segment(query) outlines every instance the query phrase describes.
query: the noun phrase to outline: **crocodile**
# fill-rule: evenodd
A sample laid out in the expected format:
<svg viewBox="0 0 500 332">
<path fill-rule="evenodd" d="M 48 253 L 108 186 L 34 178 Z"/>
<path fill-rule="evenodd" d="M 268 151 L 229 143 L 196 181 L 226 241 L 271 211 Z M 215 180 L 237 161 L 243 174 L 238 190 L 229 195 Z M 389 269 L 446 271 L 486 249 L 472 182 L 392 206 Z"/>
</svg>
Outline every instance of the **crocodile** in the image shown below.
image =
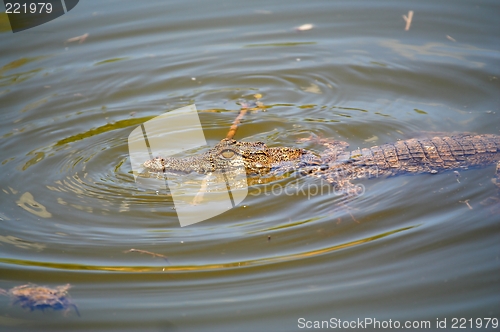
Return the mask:
<svg viewBox="0 0 500 332">
<path fill-rule="evenodd" d="M 143 166 L 150 172 L 181 172 L 186 173 L 195 172 L 203 174 L 230 167 L 245 167 L 247 175 L 264 175 L 274 172 L 298 171 L 299 174 L 321 178 L 345 193 L 354 194 L 357 188 L 350 182 L 353 180 L 409 173 L 426 173 L 435 174 L 441 171 L 496 164 L 496 185 L 500 188 L 500 136 L 492 134 L 475 135 L 471 134 L 460 134 L 456 135 L 443 135 L 430 138 L 414 138 L 371 147 L 347 151 L 348 143 L 329 139 L 320 139 L 316 141 L 327 148 L 321 154 L 317 154 L 305 149 L 289 147 L 268 147 L 264 142 L 243 142 L 225 138 L 205 153 L 184 158 L 166 158 L 158 157 L 144 162 Z"/>
</svg>

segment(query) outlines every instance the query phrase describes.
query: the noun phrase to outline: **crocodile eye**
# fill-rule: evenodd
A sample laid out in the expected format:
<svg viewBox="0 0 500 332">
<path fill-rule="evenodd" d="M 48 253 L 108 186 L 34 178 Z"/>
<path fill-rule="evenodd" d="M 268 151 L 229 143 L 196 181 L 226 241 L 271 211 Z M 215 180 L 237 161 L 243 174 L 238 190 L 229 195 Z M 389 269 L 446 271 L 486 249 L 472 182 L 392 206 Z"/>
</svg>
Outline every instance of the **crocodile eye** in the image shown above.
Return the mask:
<svg viewBox="0 0 500 332">
<path fill-rule="evenodd" d="M 221 152 L 221 156 L 226 159 L 230 159 L 234 157 L 235 153 L 233 150 L 225 149 L 227 150 L 225 150 Z"/>
</svg>

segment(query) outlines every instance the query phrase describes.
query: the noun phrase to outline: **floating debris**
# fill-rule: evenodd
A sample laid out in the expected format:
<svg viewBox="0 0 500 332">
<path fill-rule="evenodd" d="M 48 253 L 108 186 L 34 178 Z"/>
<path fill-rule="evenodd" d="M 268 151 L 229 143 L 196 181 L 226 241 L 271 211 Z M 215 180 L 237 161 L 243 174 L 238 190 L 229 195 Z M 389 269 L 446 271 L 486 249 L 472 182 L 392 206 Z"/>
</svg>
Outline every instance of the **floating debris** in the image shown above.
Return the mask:
<svg viewBox="0 0 500 332">
<path fill-rule="evenodd" d="M 85 34 L 78 36 L 67 39 L 65 43 L 76 42 L 77 40 L 80 44 L 82 43 L 86 40 L 89 35 L 90 34 L 86 33 Z"/>
<path fill-rule="evenodd" d="M 464 201 L 460 201 L 458 202 L 466 204 L 469 209 L 471 210 L 473 209 L 471 205 L 469 203 L 470 200 L 468 199 Z"/>
<path fill-rule="evenodd" d="M 47 308 L 51 308 L 55 310 L 65 310 L 65 312 L 69 312 L 72 306 L 79 317 L 80 315 L 76 305 L 72 303 L 69 297 L 68 290 L 71 286 L 70 284 L 59 286 L 55 288 L 50 288 L 42 286 L 38 286 L 33 284 L 25 284 L 27 285 L 16 286 L 8 291 L 0 289 L 0 294 L 10 296 L 14 304 L 19 304 L 23 308 L 28 308 L 32 311 L 36 309 L 43 310 Z"/>
<path fill-rule="evenodd" d="M 294 29 L 297 31 L 305 31 L 313 29 L 313 24 L 304 24 L 300 26 Z"/>
<path fill-rule="evenodd" d="M 414 12 L 411 9 L 408 13 L 408 16 L 404 15 L 403 16 L 403 17 L 406 22 L 405 31 L 407 31 L 409 30 L 411 25 Z"/>
<path fill-rule="evenodd" d="M 152 256 L 155 257 L 163 258 L 167 263 L 169 263 L 168 258 L 167 256 L 160 254 L 144 250 L 138 249 L 136 249 L 132 248 L 132 249 L 124 251 L 124 253 L 134 252 L 142 254 L 147 254 Z"/>
</svg>

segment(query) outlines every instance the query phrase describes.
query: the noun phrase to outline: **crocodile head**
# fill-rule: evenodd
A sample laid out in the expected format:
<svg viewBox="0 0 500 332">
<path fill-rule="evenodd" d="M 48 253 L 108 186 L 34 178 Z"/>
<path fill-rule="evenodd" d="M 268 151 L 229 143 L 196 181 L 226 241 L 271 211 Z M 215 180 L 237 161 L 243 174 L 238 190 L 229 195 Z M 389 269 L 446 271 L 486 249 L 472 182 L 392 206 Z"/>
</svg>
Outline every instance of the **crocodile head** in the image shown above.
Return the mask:
<svg viewBox="0 0 500 332">
<path fill-rule="evenodd" d="M 147 161 L 142 165 L 151 172 L 179 172 L 188 173 L 193 172 L 202 173 L 206 173 L 231 167 L 242 167 L 244 166 L 247 174 L 265 174 L 273 169 L 281 167 L 289 167 L 297 165 L 300 161 L 302 156 L 308 152 L 304 149 L 284 147 L 268 147 L 264 142 L 242 142 L 231 139 L 223 139 L 211 149 L 204 153 L 198 155 L 182 158 L 178 158 L 170 157 L 166 158 L 158 157 Z"/>
</svg>

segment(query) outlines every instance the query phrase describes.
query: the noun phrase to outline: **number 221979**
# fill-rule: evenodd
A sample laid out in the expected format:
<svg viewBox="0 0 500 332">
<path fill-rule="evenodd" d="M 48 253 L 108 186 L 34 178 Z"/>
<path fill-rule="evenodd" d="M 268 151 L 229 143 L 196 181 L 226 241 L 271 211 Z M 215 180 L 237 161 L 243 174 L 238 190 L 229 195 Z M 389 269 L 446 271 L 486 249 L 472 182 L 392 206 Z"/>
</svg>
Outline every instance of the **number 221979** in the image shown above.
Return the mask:
<svg viewBox="0 0 500 332">
<path fill-rule="evenodd" d="M 5 3 L 6 9 L 6 14 L 19 14 L 23 13 L 25 14 L 32 13 L 30 14 L 40 13 L 38 14 L 47 13 L 52 13 L 52 3 L 41 3 L 43 2 L 35 3 L 35 2 L 27 4 L 26 3 L 22 4 L 18 3 L 10 3 Z"/>
<path fill-rule="evenodd" d="M 452 318 L 452 323 L 451 327 L 452 329 L 461 328 L 459 329 L 466 328 L 489 328 L 490 326 L 496 329 L 499 325 L 499 320 L 496 318 L 478 318 L 474 320 L 472 318 L 468 319 L 464 318 Z"/>
</svg>

